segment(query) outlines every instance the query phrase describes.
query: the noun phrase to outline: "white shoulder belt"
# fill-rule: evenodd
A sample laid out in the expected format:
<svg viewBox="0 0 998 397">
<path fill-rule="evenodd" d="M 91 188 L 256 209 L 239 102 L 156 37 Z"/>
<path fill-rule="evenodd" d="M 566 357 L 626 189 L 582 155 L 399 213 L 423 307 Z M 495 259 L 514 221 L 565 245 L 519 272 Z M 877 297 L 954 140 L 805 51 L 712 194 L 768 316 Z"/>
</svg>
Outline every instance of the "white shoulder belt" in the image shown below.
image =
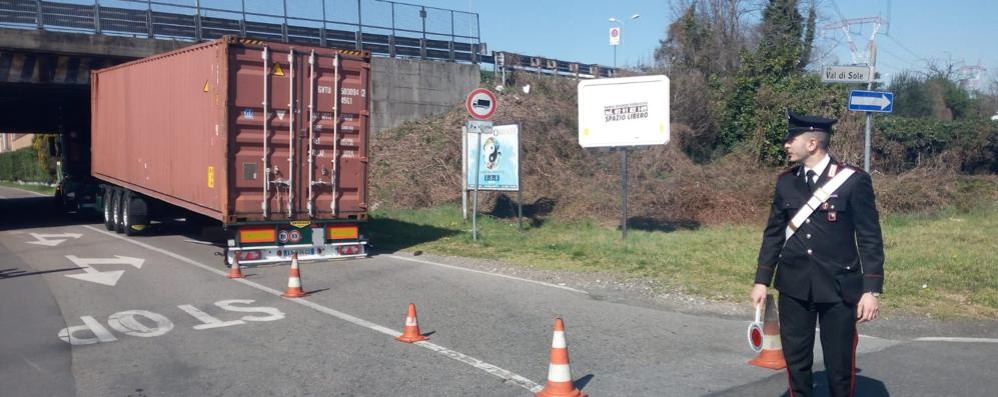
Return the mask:
<svg viewBox="0 0 998 397">
<path fill-rule="evenodd" d="M 855 170 L 844 166 L 841 172 L 836 173 L 836 164 L 830 164 L 829 174 L 833 175 L 832 179 L 816 190 L 806 203 L 794 216 L 787 225 L 785 232 L 785 244 L 795 232 L 815 210 L 829 199 L 830 195 L 836 191 L 845 181 L 855 173 Z"/>
</svg>

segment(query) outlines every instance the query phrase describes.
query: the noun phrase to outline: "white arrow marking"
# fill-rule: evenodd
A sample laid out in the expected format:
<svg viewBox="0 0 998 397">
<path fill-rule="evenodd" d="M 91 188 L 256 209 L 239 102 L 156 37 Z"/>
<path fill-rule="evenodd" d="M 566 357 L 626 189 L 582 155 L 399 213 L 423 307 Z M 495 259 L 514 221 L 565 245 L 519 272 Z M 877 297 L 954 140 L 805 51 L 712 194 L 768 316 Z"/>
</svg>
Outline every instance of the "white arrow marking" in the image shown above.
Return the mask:
<svg viewBox="0 0 998 397">
<path fill-rule="evenodd" d="M 78 238 L 82 237 L 82 234 L 77 233 L 49 234 L 29 233 L 37 240 L 28 242 L 26 243 L 53 247 L 58 245 L 70 238 Z"/>
<path fill-rule="evenodd" d="M 853 96 L 851 100 L 851 104 L 859 106 L 876 106 L 880 108 L 880 109 L 884 109 L 892 103 L 885 96 L 881 95 L 876 97 L 862 96 Z"/>
<path fill-rule="evenodd" d="M 98 264 L 124 264 L 132 266 L 140 270 L 144 262 L 144 259 L 117 255 L 113 258 L 80 258 L 74 255 L 67 255 L 66 257 L 80 267 L 90 266 Z"/>
<path fill-rule="evenodd" d="M 125 270 L 119 270 L 103 272 L 97 270 L 87 265 L 80 266 L 86 272 L 82 274 L 69 274 L 64 276 L 85 281 L 92 282 L 109 286 L 115 286 L 117 282 L 123 274 Z"/>
<path fill-rule="evenodd" d="M 116 258 L 80 258 L 73 255 L 68 255 L 65 257 L 81 268 L 86 273 L 80 274 L 69 274 L 64 276 L 85 281 L 111 286 L 115 286 L 117 282 L 123 274 L 125 270 L 118 270 L 102 272 L 93 268 L 92 265 L 97 264 L 126 264 L 140 269 L 145 259 L 116 255 Z"/>
</svg>

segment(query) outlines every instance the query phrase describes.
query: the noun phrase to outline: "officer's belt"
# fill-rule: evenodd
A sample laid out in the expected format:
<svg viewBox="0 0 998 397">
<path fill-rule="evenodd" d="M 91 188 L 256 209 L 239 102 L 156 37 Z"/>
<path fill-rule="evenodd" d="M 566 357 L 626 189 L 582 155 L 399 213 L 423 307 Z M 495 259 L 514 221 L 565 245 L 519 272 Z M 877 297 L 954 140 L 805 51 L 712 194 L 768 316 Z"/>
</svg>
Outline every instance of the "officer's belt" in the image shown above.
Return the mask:
<svg viewBox="0 0 998 397">
<path fill-rule="evenodd" d="M 830 198 L 831 194 L 835 192 L 845 181 L 855 173 L 854 169 L 844 167 L 839 173 L 835 174 L 833 178 L 817 189 L 803 207 L 795 214 L 786 227 L 784 245 L 788 242 L 790 238 L 814 211 Z M 829 173 L 834 173 L 834 168 L 832 168 Z M 835 167 L 833 163 L 830 167 Z"/>
</svg>

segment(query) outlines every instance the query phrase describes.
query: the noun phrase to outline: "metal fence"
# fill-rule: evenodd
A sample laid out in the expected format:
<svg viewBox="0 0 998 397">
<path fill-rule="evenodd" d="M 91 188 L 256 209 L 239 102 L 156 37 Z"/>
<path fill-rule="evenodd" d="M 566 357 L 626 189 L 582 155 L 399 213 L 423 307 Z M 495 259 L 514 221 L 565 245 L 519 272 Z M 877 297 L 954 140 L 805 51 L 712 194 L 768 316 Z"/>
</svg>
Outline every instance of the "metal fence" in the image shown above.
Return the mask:
<svg viewBox="0 0 998 397">
<path fill-rule="evenodd" d="M 411 4 L 380 0 L 182 0 L 170 1 L 138 0 L 88 0 L 84 1 L 0 0 L 0 26 L 6 27 L 198 41 L 233 35 L 303 44 L 368 50 L 375 54 L 384 56 L 471 62 L 493 62 L 480 39 L 479 14 Z"/>
</svg>

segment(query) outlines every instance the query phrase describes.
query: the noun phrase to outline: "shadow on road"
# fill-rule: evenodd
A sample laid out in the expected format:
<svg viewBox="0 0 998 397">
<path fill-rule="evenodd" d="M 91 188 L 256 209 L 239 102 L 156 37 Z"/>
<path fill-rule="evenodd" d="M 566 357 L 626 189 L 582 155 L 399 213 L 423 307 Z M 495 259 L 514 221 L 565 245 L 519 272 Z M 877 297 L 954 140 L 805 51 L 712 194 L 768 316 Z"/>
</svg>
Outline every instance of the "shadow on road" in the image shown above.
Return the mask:
<svg viewBox="0 0 998 397">
<path fill-rule="evenodd" d="M 784 372 L 766 378 L 766 379 L 710 394 L 709 396 L 716 397 L 767 396 L 791 397 L 787 389 L 787 378 Z M 885 385 L 881 381 L 868 377 L 856 375 L 855 396 L 872 397 L 889 397 L 890 395 Z M 825 371 L 819 371 L 814 373 L 813 379 L 815 383 L 813 397 L 829 397 L 830 395 Z M 857 367 L 857 374 L 863 371 Z"/>
<path fill-rule="evenodd" d="M 63 213 L 53 197 L 45 196 L 34 197 L 12 198 L 0 199 L 0 231 L 75 225 L 90 224 L 101 221 L 96 215 L 74 214 Z"/>
<path fill-rule="evenodd" d="M 594 377 L 594 375 L 592 374 L 588 374 L 576 380 L 574 383 L 577 388 L 581 390 L 585 388 L 588 384 Z"/>
<path fill-rule="evenodd" d="M 867 397 L 889 397 L 890 395 L 883 383 L 877 380 L 864 376 L 856 375 L 856 382 L 855 395 Z M 829 397 L 827 377 L 824 371 L 814 372 L 815 390 L 814 397 Z M 789 392 L 785 392 L 781 397 L 790 397 Z M 861 368 L 856 368 L 857 373 L 861 372 Z"/>
<path fill-rule="evenodd" d="M 20 270 L 16 268 L 4 269 L 0 270 L 0 280 L 5 279 L 12 278 L 45 274 L 59 272 L 80 270 L 80 267 L 74 267 L 70 268 L 66 268 L 49 270 L 43 271 L 27 272 Z"/>
<path fill-rule="evenodd" d="M 379 218 L 371 217 L 367 227 L 370 241 L 376 242 L 377 246 L 371 248 L 371 253 L 385 253 L 408 248 L 423 243 L 461 234 L 459 230 L 441 228 L 433 226 L 422 225 L 386 218 Z"/>
</svg>

